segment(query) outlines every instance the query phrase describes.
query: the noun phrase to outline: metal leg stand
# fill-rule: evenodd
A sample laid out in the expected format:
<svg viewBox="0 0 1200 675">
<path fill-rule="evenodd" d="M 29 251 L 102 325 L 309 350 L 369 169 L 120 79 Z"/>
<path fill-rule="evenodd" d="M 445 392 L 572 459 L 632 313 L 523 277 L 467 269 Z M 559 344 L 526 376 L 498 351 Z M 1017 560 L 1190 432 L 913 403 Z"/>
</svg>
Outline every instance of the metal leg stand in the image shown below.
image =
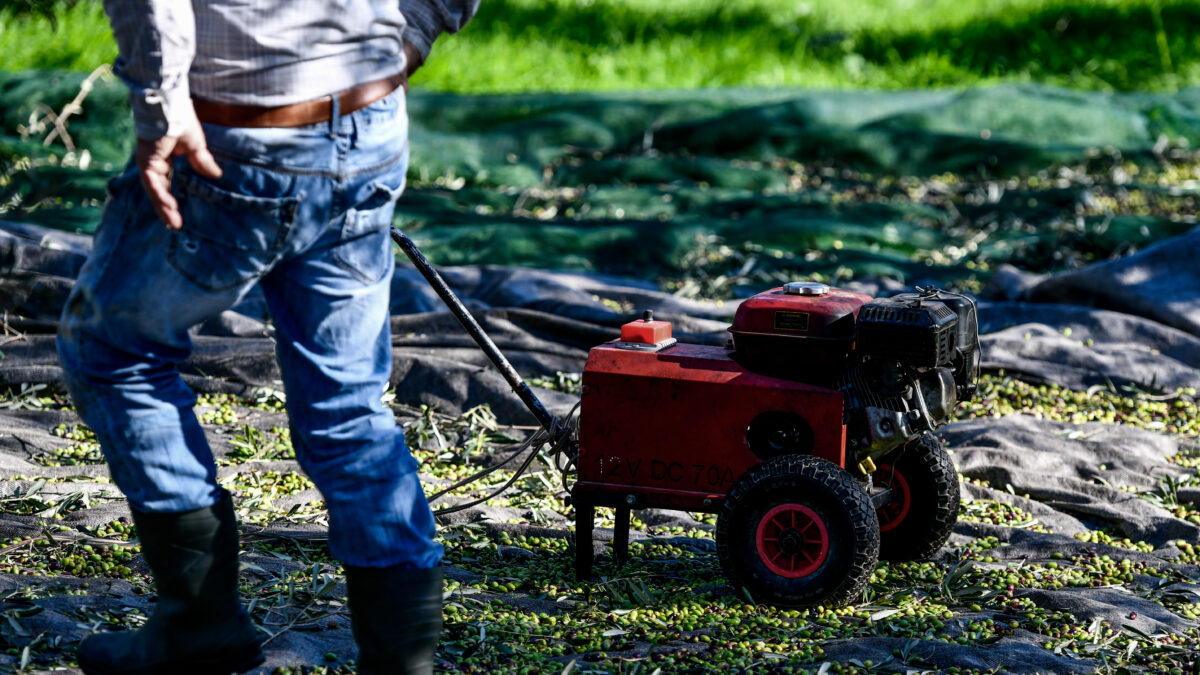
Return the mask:
<svg viewBox="0 0 1200 675">
<path fill-rule="evenodd" d="M 590 579 L 593 565 L 594 554 L 593 547 L 594 507 L 591 503 L 581 501 L 575 498 L 576 522 L 575 543 L 576 551 L 576 580 L 581 581 Z"/>
<path fill-rule="evenodd" d="M 613 557 L 616 568 L 622 566 L 628 558 L 631 508 L 625 507 L 616 507 L 613 541 Z"/>
</svg>

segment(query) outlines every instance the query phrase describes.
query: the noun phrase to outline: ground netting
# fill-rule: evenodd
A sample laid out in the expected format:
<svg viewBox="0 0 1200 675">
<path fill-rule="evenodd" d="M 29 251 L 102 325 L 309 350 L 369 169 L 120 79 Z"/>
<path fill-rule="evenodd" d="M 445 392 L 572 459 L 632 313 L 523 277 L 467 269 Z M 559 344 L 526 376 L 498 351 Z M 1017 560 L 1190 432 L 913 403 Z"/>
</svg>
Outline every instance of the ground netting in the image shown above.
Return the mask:
<svg viewBox="0 0 1200 675">
<path fill-rule="evenodd" d="M 589 347 L 617 336 L 620 324 L 650 308 L 684 341 L 723 345 L 738 299 L 784 280 L 816 277 L 883 296 L 931 280 L 978 294 L 985 370 L 979 395 L 942 432 L 964 481 L 960 523 L 932 563 L 881 564 L 861 598 L 849 610 L 792 612 L 754 605 L 720 576 L 709 514 L 635 510 L 630 563 L 617 570 L 609 557 L 610 512 L 599 509 L 597 582 L 576 582 L 571 573 L 572 513 L 555 474 L 544 466 L 499 498 L 444 519 L 439 532 L 447 550 L 446 628 L 438 657 L 446 670 L 556 672 L 575 660 L 575 672 L 751 670 L 980 670 L 1090 672 L 1106 668 L 1195 669 L 1200 606 L 1200 487 L 1196 382 L 1200 381 L 1200 229 L 1193 229 L 1200 162 L 1188 147 L 1200 141 L 1200 91 L 1167 96 L 1083 94 L 1033 87 L 884 94 L 781 91 L 498 97 L 412 95 L 414 165 L 400 220 L 552 410 L 563 414 L 578 401 L 579 375 Z M 95 220 L 104 179 L 122 160 L 129 128 L 120 88 L 101 80 L 69 123 L 74 155 L 28 127 L 36 102 L 58 110 L 79 91 L 79 76 L 3 76 L 3 154 L 28 158 L 9 167 L 0 237 L 0 306 L 6 310 L 0 344 L 0 525 L 0 608 L 8 620 L 0 663 L 67 664 L 76 640 L 94 627 L 136 625 L 153 604 L 123 502 L 109 482 L 93 437 L 69 408 L 53 346 L 57 315 L 90 246 L 87 228 Z M 243 520 L 246 594 L 266 638 L 270 669 L 304 664 L 337 670 L 354 656 L 337 565 L 326 555 L 324 506 L 293 459 L 264 302 L 255 292 L 241 306 L 196 330 L 194 355 L 180 368 L 201 397 L 199 411 Z M 400 266 L 393 281 L 393 404 L 432 490 L 491 462 L 528 434 L 531 419 L 411 266 Z M 502 472 L 446 499 L 455 504 L 507 478 Z"/>
</svg>

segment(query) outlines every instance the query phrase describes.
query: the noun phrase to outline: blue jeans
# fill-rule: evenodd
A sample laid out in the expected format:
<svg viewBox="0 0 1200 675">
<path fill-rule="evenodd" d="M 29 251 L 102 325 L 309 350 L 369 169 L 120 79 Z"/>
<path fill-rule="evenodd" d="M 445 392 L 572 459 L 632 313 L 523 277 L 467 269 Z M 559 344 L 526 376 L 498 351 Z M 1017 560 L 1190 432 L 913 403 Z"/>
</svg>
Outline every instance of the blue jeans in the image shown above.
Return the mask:
<svg viewBox="0 0 1200 675">
<path fill-rule="evenodd" d="M 375 567 L 402 565 L 421 568 L 439 565 L 443 549 L 436 542 L 433 518 L 401 430 L 381 399 L 392 369 L 388 295 L 395 260 L 388 231 L 396 199 L 403 190 L 408 158 L 406 102 L 400 90 L 377 103 L 324 124 L 288 129 L 249 129 L 204 125 L 208 143 L 225 174 L 215 181 L 199 176 L 182 159 L 176 163 L 172 185 L 185 225 L 175 233 L 158 222 L 134 169 L 114 179 L 92 252 L 64 309 L 57 345 L 79 416 L 96 432 L 114 479 L 134 509 L 144 512 L 183 512 L 214 505 L 220 494 L 213 457 L 194 412 L 195 395 L 178 374 L 177 364 L 190 354 L 189 328 L 232 307 L 259 283 L 272 314 L 296 458 L 324 496 L 330 517 L 330 551 L 347 565 Z"/>
</svg>

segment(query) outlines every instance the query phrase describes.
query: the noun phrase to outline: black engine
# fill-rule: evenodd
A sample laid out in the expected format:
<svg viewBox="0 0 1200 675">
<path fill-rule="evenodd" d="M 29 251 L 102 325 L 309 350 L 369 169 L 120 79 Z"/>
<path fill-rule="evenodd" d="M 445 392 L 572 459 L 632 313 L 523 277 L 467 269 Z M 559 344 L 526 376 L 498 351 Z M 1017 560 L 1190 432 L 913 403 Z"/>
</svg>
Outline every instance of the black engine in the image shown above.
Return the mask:
<svg viewBox="0 0 1200 675">
<path fill-rule="evenodd" d="M 877 458 L 926 431 L 930 431 L 945 423 L 958 401 L 971 398 L 976 390 L 980 361 L 977 310 L 974 300 L 960 294 L 930 288 L 889 298 L 872 300 L 861 307 L 856 323 L 855 364 L 838 379 L 837 386 L 846 396 L 846 418 L 849 448 L 857 454 L 857 461 Z"/>
</svg>

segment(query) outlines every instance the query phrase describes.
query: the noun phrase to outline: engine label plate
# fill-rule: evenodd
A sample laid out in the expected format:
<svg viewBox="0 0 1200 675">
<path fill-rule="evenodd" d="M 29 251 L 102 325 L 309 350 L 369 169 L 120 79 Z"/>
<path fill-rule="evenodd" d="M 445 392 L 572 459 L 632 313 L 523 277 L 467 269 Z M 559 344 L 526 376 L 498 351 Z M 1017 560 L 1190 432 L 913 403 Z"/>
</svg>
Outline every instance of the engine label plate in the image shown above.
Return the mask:
<svg viewBox="0 0 1200 675">
<path fill-rule="evenodd" d="M 779 330 L 802 331 L 807 331 L 809 328 L 809 320 L 810 316 L 808 312 L 782 311 L 776 311 L 774 317 L 774 328 Z"/>
</svg>

